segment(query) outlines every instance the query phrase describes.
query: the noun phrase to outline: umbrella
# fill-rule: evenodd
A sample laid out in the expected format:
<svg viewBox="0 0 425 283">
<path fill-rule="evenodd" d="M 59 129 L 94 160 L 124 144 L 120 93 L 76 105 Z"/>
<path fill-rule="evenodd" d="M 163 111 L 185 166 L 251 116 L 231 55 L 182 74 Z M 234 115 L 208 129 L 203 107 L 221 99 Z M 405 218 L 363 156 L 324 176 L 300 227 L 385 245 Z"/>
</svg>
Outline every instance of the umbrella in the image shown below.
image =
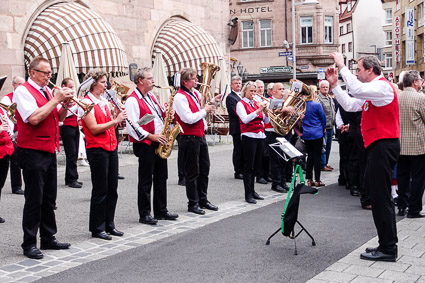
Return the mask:
<svg viewBox="0 0 425 283">
<path fill-rule="evenodd" d="M 165 64 L 162 57 L 162 53 L 157 53 L 155 57 L 152 71 L 154 79 L 155 85 L 162 87 L 169 87 L 169 86 L 166 73 Z M 170 95 L 170 90 L 168 89 L 162 89 L 154 88 L 152 91 L 156 96 L 159 100 L 159 102 L 162 106 L 167 107 L 168 107 L 168 103 Z"/>
<path fill-rule="evenodd" d="M 73 56 L 71 50 L 71 48 L 68 42 L 64 42 L 63 44 L 62 42 L 62 50 L 60 58 L 60 63 L 59 67 L 56 81 L 56 85 L 60 86 L 61 83 L 64 78 L 68 78 L 68 77 L 72 79 L 74 83 L 74 89 L 77 90 L 79 86 L 79 81 L 74 62 Z"/>
</svg>

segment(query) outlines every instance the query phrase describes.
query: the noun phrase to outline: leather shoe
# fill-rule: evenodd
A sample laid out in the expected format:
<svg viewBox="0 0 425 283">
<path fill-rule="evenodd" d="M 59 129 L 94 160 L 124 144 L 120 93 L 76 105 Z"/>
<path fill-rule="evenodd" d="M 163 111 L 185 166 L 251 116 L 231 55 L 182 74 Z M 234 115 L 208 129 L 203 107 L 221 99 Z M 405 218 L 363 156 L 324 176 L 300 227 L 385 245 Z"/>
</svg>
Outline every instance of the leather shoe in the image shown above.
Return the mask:
<svg viewBox="0 0 425 283">
<path fill-rule="evenodd" d="M 188 207 L 188 211 L 196 214 L 203 215 L 205 214 L 205 211 L 199 208 L 199 206 L 195 205 L 196 206 L 192 206 Z"/>
<path fill-rule="evenodd" d="M 0 218 L 0 223 L 4 223 L 5 221 L 5 219 L 1 217 Z"/>
<path fill-rule="evenodd" d="M 112 240 L 112 238 L 109 234 L 104 231 L 100 232 L 92 232 L 92 237 L 97 238 L 99 238 L 105 240 Z"/>
<path fill-rule="evenodd" d="M 219 208 L 208 201 L 204 203 L 200 203 L 200 208 L 203 208 L 215 211 L 219 210 L 217 209 Z"/>
<path fill-rule="evenodd" d="M 44 255 L 43 254 L 39 249 L 34 246 L 27 249 L 24 249 L 23 254 L 29 258 L 32 259 L 42 259 Z"/>
<path fill-rule="evenodd" d="M 260 196 L 257 192 L 254 192 L 252 195 L 255 200 L 264 200 L 264 198 Z"/>
<path fill-rule="evenodd" d="M 283 186 L 277 185 L 271 187 L 272 190 L 280 193 L 284 193 L 288 191 L 286 190 L 282 187 Z"/>
<path fill-rule="evenodd" d="M 368 247 L 365 249 L 366 253 L 370 253 L 378 251 L 378 247 L 372 248 L 373 247 Z M 396 251 L 396 256 L 397 258 L 398 254 Z"/>
<path fill-rule="evenodd" d="M 140 216 L 139 223 L 141 223 L 151 225 L 156 225 L 158 221 L 158 220 L 154 218 L 149 214 L 141 217 Z"/>
<path fill-rule="evenodd" d="M 356 189 L 351 189 L 350 192 L 351 195 L 354 196 L 360 196 L 360 192 Z"/>
<path fill-rule="evenodd" d="M 68 243 L 62 243 L 55 239 L 52 239 L 48 241 L 43 241 L 42 239 L 41 243 L 40 248 L 44 250 L 48 249 L 52 250 L 56 250 L 67 249 L 72 245 Z"/>
<path fill-rule="evenodd" d="M 186 184 L 186 183 L 185 179 L 179 179 L 178 184 L 180 186 L 185 186 Z"/>
<path fill-rule="evenodd" d="M 24 193 L 24 192 L 21 187 L 16 188 L 12 189 L 12 193 L 14 194 L 23 195 Z"/>
<path fill-rule="evenodd" d="M 258 202 L 252 197 L 248 197 L 244 200 L 247 200 L 245 201 L 251 204 L 255 204 Z"/>
<path fill-rule="evenodd" d="M 82 183 L 81 183 L 77 181 L 74 181 L 72 182 L 67 185 L 72 188 L 82 188 Z"/>
<path fill-rule="evenodd" d="M 396 255 L 386 254 L 380 251 L 376 250 L 375 251 L 363 253 L 360 256 L 361 259 L 374 261 L 378 261 L 395 262 L 397 257 Z"/>
<path fill-rule="evenodd" d="M 408 212 L 407 217 L 408 218 L 424 218 L 425 216 L 425 214 L 418 213 L 410 214 Z"/>
<path fill-rule="evenodd" d="M 239 173 L 240 174 L 235 173 L 234 176 L 235 179 L 241 179 L 242 181 L 243 177 L 243 174 Z"/>
<path fill-rule="evenodd" d="M 372 206 L 370 205 L 362 205 L 362 209 L 368 210 L 372 210 Z"/>
<path fill-rule="evenodd" d="M 400 216 L 405 216 L 406 212 L 406 209 L 402 208 L 399 208 L 397 215 Z"/>
<path fill-rule="evenodd" d="M 167 212 L 165 214 L 157 215 L 155 215 L 155 218 L 158 220 L 175 220 L 179 217 L 178 214 Z"/>
<path fill-rule="evenodd" d="M 262 184 L 267 184 L 268 183 L 265 179 L 261 177 L 262 178 L 258 178 L 257 177 L 256 182 Z"/>
<path fill-rule="evenodd" d="M 115 228 L 113 229 L 109 229 L 105 231 L 111 235 L 116 236 L 123 236 L 124 234 L 125 233 L 118 230 Z"/>
<path fill-rule="evenodd" d="M 124 176 L 122 176 L 118 174 L 118 179 L 123 180 L 121 179 L 125 179 Z"/>
<path fill-rule="evenodd" d="M 328 171 L 329 172 L 333 170 L 327 167 L 323 167 L 322 169 L 321 167 L 321 171 Z"/>
</svg>

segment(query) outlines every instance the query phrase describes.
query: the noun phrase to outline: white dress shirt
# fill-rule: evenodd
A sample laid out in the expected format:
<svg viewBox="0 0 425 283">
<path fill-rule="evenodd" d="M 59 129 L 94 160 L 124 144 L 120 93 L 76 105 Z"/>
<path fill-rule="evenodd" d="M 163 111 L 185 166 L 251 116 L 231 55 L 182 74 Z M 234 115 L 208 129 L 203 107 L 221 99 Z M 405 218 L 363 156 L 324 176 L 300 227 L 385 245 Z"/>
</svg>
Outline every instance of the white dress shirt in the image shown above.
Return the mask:
<svg viewBox="0 0 425 283">
<path fill-rule="evenodd" d="M 237 103 L 236 108 L 236 112 L 239 117 L 244 124 L 247 124 L 259 116 L 255 111 L 249 114 L 247 114 L 247 113 L 244 106 L 241 101 L 244 101 L 254 107 L 254 105 L 255 101 L 252 101 L 245 97 L 242 100 Z M 241 133 L 241 135 L 244 135 L 248 137 L 260 139 L 265 138 L 265 136 L 264 132 L 255 133 L 249 132 L 245 133 Z M 270 120 L 269 117 L 263 114 L 263 122 L 268 124 Z"/>
<path fill-rule="evenodd" d="M 335 95 L 338 102 L 347 112 L 356 112 L 362 110 L 362 106 L 366 100 L 370 100 L 374 106 L 381 107 L 390 104 L 394 98 L 394 92 L 390 85 L 386 82 L 379 79 L 383 76 L 379 76 L 370 82 L 364 83 L 360 82 L 355 75 L 350 72 L 346 66 L 340 72 L 341 75 L 350 93 L 354 97 L 350 97 L 339 85 L 331 90 Z"/>
<path fill-rule="evenodd" d="M 143 129 L 140 125 L 136 123 L 139 119 L 140 115 L 140 111 L 139 104 L 136 98 L 131 96 L 127 98 L 125 105 L 128 116 L 128 119 L 132 121 L 137 128 L 137 129 L 143 136 L 142 140 L 148 137 L 149 132 Z M 146 103 L 148 106 L 151 112 L 154 116 L 154 134 L 161 134 L 163 130 L 164 124 L 162 118 L 158 116 L 158 113 L 162 113 L 162 111 L 155 102 L 156 98 L 149 92 L 147 95 L 146 99 L 148 99 L 149 103 Z M 126 123 L 126 127 L 128 134 L 136 140 L 140 141 L 133 127 L 131 127 L 129 123 Z M 143 99 L 142 95 L 136 87 L 135 92 L 139 99 Z M 155 101 L 152 100 L 155 99 Z"/>
<path fill-rule="evenodd" d="M 90 92 L 86 95 L 91 98 L 89 100 L 87 97 L 83 99 L 83 102 L 87 104 L 90 104 L 99 105 L 99 106 L 106 117 L 107 113 L 105 107 L 108 107 L 109 111 L 109 104 L 108 100 L 102 95 L 99 100 L 91 93 Z M 78 114 L 81 118 L 82 115 L 83 117 L 84 111 L 80 106 L 78 109 Z M 95 108 L 93 107 L 90 113 L 92 113 L 95 117 Z"/>
<path fill-rule="evenodd" d="M 174 98 L 173 107 L 175 111 L 182 121 L 187 124 L 196 124 L 199 120 L 203 119 L 204 123 L 204 130 L 208 129 L 207 123 L 205 119 L 206 115 L 206 111 L 201 108 L 200 102 L 202 99 L 201 95 L 195 90 L 192 93 L 199 99 L 195 99 L 192 95 L 189 94 L 190 98 L 194 101 L 199 111 L 194 113 L 190 110 L 189 103 L 185 95 L 177 92 Z"/>
</svg>

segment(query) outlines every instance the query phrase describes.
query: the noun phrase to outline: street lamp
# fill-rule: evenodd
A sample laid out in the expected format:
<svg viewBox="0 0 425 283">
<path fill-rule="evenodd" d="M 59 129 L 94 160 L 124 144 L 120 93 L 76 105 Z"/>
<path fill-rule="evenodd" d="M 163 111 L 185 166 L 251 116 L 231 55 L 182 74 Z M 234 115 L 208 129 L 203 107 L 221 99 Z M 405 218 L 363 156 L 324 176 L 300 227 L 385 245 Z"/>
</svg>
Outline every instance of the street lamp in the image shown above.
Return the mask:
<svg viewBox="0 0 425 283">
<path fill-rule="evenodd" d="M 295 14 L 295 7 L 301 5 L 315 5 L 319 4 L 318 0 L 306 0 L 302 2 L 295 3 L 295 0 L 291 0 L 292 2 L 292 41 L 293 63 L 293 79 L 296 79 L 296 44 L 295 27 L 296 23 Z"/>
<path fill-rule="evenodd" d="M 239 60 L 239 63 L 236 67 L 236 61 L 237 63 L 236 59 L 232 64 L 231 62 L 231 70 L 232 68 L 231 75 L 232 77 L 236 75 L 235 70 L 234 72 L 235 68 L 238 74 L 242 79 L 243 81 L 247 79 L 249 74 L 246 68 L 245 68 Z"/>
</svg>

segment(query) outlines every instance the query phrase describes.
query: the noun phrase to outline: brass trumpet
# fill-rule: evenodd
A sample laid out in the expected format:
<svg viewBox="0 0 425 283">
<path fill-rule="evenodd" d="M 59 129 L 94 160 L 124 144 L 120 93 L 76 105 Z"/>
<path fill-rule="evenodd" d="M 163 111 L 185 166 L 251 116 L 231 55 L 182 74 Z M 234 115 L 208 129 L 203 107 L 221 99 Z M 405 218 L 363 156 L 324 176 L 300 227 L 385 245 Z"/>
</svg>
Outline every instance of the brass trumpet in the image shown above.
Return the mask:
<svg viewBox="0 0 425 283">
<path fill-rule="evenodd" d="M 6 112 L 6 113 L 11 121 L 15 124 L 17 123 L 15 116 L 15 112 L 17 108 L 17 104 L 15 103 L 10 104 L 12 105 L 8 105 L 1 103 L 0 102 L 0 107 L 7 111 Z"/>
<path fill-rule="evenodd" d="M 83 118 L 89 114 L 94 106 L 94 104 L 93 103 L 89 104 L 85 103 L 74 96 L 73 96 L 69 99 L 71 100 L 84 110 L 84 113 L 82 117 L 78 116 L 78 114 L 69 109 L 68 109 L 71 113 L 79 118 Z M 53 87 L 53 96 L 54 94 L 54 90 L 56 89 L 60 89 L 59 87 L 54 84 L 50 81 L 49 80 L 49 85 L 50 83 Z"/>
</svg>

